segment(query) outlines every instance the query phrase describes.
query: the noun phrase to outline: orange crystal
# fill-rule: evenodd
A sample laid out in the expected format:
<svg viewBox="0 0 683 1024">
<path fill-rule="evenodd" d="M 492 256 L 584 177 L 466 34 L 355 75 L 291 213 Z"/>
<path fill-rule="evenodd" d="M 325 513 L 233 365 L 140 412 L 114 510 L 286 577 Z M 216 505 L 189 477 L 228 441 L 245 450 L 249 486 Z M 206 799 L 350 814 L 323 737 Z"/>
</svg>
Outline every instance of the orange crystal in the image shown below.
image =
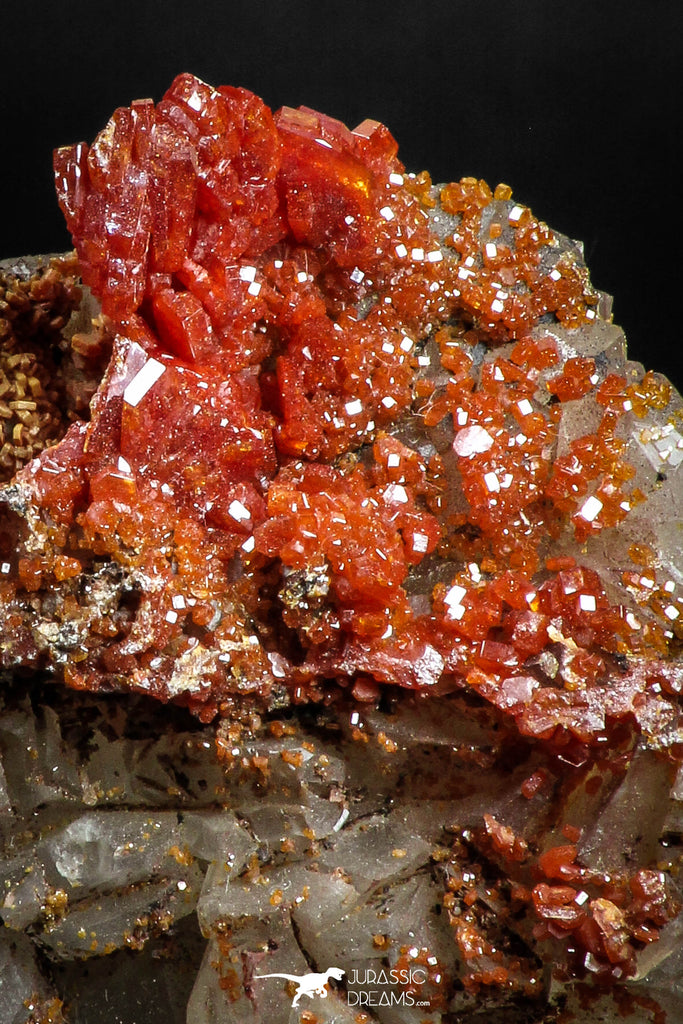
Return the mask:
<svg viewBox="0 0 683 1024">
<path fill-rule="evenodd" d="M 263 705 L 320 698 L 340 684 L 373 695 L 379 684 L 436 692 L 465 687 L 514 721 L 521 733 L 574 753 L 600 742 L 625 719 L 646 726 L 672 688 L 661 658 L 676 630 L 679 599 L 652 583 L 649 620 L 641 624 L 596 573 L 554 545 L 567 535 L 580 544 L 621 522 L 641 499 L 619 430 L 624 412 L 666 408 L 670 396 L 654 377 L 629 381 L 586 356 L 560 357 L 558 334 L 592 328 L 599 299 L 574 253 L 501 185 L 494 192 L 473 177 L 435 189 L 426 175 L 406 175 L 389 130 L 370 120 L 353 130 L 308 108 L 271 110 L 245 89 L 212 88 L 190 75 L 180 75 L 157 106 L 147 99 L 117 111 L 93 145 L 68 146 L 54 154 L 58 196 L 78 251 L 83 280 L 95 291 L 117 341 L 88 423 L 78 423 L 16 479 L 46 533 L 39 556 L 21 552 L 21 530 L 6 537 L 10 546 L 6 622 L 20 620 L 27 594 L 40 604 L 57 587 L 80 622 L 68 658 L 39 641 L 29 624 L 9 633 L 7 663 L 60 666 L 72 686 L 136 689 L 185 702 L 203 716 L 234 713 L 247 694 Z M 566 418 L 578 401 L 593 402 L 593 429 L 563 442 Z M 88 588 L 103 565 L 119 580 L 108 606 L 93 608 Z M 641 592 L 628 576 L 626 596 Z"/>
<path fill-rule="evenodd" d="M 658 486 L 682 459 L 681 415 L 668 383 L 631 365 L 575 249 L 512 199 L 508 185 L 492 189 L 474 177 L 435 188 L 427 175 L 406 175 L 389 130 L 370 120 L 353 130 L 308 108 L 271 110 L 246 90 L 209 85 L 181 74 L 157 106 L 145 99 L 117 112 L 92 146 L 69 146 L 55 153 L 57 192 L 76 246 L 83 279 L 96 295 L 116 342 L 88 420 L 73 423 L 62 441 L 28 464 L 1 495 L 9 513 L 0 533 L 0 626 L 3 666 L 48 669 L 81 689 L 138 691 L 185 704 L 206 721 L 220 713 L 238 732 L 246 715 L 309 701 L 369 708 L 393 694 L 465 695 L 457 707 L 486 708 L 511 756 L 533 761 L 519 791 L 531 809 L 561 783 L 597 800 L 605 775 L 621 776 L 641 743 L 675 766 L 681 762 L 683 596 L 664 559 L 635 528 L 622 540 L 619 532 L 648 498 L 667 530 L 672 519 Z M 661 871 L 603 874 L 581 864 L 579 828 L 556 821 L 553 842 L 541 849 L 486 812 L 480 834 L 464 837 L 497 866 L 498 880 L 490 885 L 478 863 L 467 873 L 465 845 L 447 861 L 444 906 L 467 968 L 462 985 L 474 994 L 491 985 L 533 997 L 541 978 L 538 963 L 505 953 L 487 939 L 488 918 L 529 915 L 535 941 L 562 944 L 576 973 L 620 979 L 634 973 L 637 955 L 679 911 L 680 901 Z M 616 537 L 615 561 L 605 569 L 602 545 Z M 381 730 L 376 741 L 388 756 L 399 746 Z M 370 743 L 357 711 L 353 739 Z M 299 752 L 281 756 L 294 768 L 303 760 Z"/>
</svg>

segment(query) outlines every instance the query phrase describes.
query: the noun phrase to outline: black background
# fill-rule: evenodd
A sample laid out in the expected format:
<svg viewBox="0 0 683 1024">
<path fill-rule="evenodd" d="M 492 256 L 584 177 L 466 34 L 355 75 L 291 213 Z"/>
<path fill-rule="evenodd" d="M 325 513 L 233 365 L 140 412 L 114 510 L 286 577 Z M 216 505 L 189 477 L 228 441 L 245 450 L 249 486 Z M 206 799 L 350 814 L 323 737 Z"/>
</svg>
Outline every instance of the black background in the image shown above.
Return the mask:
<svg viewBox="0 0 683 1024">
<path fill-rule="evenodd" d="M 472 175 L 512 185 L 515 197 L 555 228 L 583 241 L 595 285 L 615 295 L 614 319 L 626 329 L 632 355 L 683 384 L 681 213 L 683 178 L 679 156 L 682 106 L 683 6 L 679 0 L 498 0 L 458 0 L 410 2 L 208 0 L 180 3 L 159 0 L 34 3 L 0 8 L 1 219 L 0 257 L 65 249 L 71 246 L 52 191 L 51 152 L 53 146 L 95 137 L 115 107 L 147 95 L 159 99 L 175 74 L 188 69 L 213 84 L 242 85 L 261 95 L 270 106 L 307 104 L 354 125 L 367 116 L 386 122 L 400 143 L 400 155 L 409 170 L 429 169 L 436 182 Z"/>
</svg>

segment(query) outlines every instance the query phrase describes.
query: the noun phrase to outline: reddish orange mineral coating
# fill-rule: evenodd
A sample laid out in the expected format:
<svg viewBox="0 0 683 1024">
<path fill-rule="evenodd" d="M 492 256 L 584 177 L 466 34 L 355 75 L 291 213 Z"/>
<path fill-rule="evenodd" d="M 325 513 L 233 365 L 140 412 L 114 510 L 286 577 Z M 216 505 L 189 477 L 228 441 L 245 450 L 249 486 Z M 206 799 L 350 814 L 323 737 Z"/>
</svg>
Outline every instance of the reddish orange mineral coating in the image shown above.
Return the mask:
<svg viewBox="0 0 683 1024">
<path fill-rule="evenodd" d="M 247 90 L 212 87 L 181 74 L 157 106 L 147 99 L 117 111 L 93 145 L 70 146 L 54 154 L 58 196 L 76 245 L 84 281 L 95 291 L 118 339 L 89 424 L 74 424 L 62 443 L 26 468 L 21 481 L 49 526 L 50 542 L 40 556 L 26 552 L 2 584 L 12 600 L 71 581 L 107 559 L 144 584 L 134 620 L 120 612 L 91 615 L 79 649 L 63 668 L 70 685 L 91 688 L 114 684 L 183 700 L 205 716 L 234 709 L 234 693 L 269 696 L 284 687 L 291 701 L 317 697 L 335 679 L 375 694 L 378 683 L 441 692 L 465 685 L 515 720 L 519 731 L 558 746 L 592 744 L 619 719 L 638 717 L 670 687 L 657 660 L 615 672 L 615 659 L 627 652 L 658 656 L 666 650 L 666 622 L 635 622 L 608 599 L 599 575 L 563 556 L 543 560 L 548 540 L 570 522 L 579 541 L 619 522 L 641 496 L 632 488 L 617 425 L 627 403 L 638 415 L 669 400 L 655 378 L 636 384 L 600 374 L 591 358 L 561 360 L 555 339 L 538 318 L 573 326 L 594 321 L 597 295 L 547 227 L 510 199 L 510 190 L 467 178 L 434 191 L 427 175 L 406 175 L 388 129 L 369 120 L 354 130 L 307 108 L 271 111 Z M 575 439 L 553 460 L 565 404 L 593 392 L 600 419 L 596 431 Z M 29 663 L 39 658 L 27 633 L 18 630 L 10 656 Z M 528 667 L 552 644 L 561 652 L 554 675 Z M 191 663 L 193 686 L 172 673 Z M 73 586 L 67 604 L 81 601 Z"/>
<path fill-rule="evenodd" d="M 549 324 L 573 329 L 595 322 L 598 299 L 579 264 L 503 184 L 493 191 L 473 177 L 434 190 L 427 175 L 406 175 L 388 129 L 368 120 L 354 130 L 309 108 L 271 110 L 247 90 L 209 86 L 181 74 L 157 106 L 147 99 L 117 111 L 93 145 L 70 146 L 54 154 L 58 196 L 78 253 L 83 280 L 96 294 L 118 340 L 88 424 L 79 422 L 17 477 L 43 540 L 16 553 L 12 536 L 5 537 L 0 585 L 7 664 L 45 665 L 46 656 L 21 611 L 61 586 L 60 624 L 79 622 L 78 642 L 59 663 L 70 686 L 96 690 L 113 686 L 183 701 L 204 718 L 235 715 L 240 706 L 334 699 L 343 690 L 370 704 L 389 686 L 442 695 L 459 688 L 489 703 L 523 745 L 530 739 L 556 760 L 577 767 L 613 748 L 615 770 L 635 731 L 674 732 L 681 683 L 666 659 L 681 627 L 683 606 L 644 549 L 635 544 L 620 583 L 649 614 L 638 619 L 614 598 L 596 571 L 548 545 L 567 531 L 580 543 L 620 523 L 641 500 L 619 430 L 622 416 L 666 407 L 671 392 L 654 374 L 635 381 L 602 371 L 593 357 L 563 358 Z M 565 842 L 532 857 L 527 842 L 487 813 L 480 843 L 501 866 L 503 881 L 487 889 L 478 867 L 469 875 L 450 863 L 445 908 L 465 903 L 451 919 L 473 993 L 491 984 L 533 995 L 541 982 L 538 966 L 494 949 L 480 928 L 477 904 L 533 913 L 537 940 L 567 940 L 600 971 L 623 977 L 633 970 L 635 955 L 679 909 L 658 871 L 614 878 L 589 873 L 577 859 L 578 830 L 565 826 Z M 135 582 L 136 609 L 82 601 L 103 567 Z M 593 402 L 594 428 L 558 444 L 572 403 L 586 397 Z M 551 782 L 542 766 L 521 787 L 529 802 Z"/>
</svg>

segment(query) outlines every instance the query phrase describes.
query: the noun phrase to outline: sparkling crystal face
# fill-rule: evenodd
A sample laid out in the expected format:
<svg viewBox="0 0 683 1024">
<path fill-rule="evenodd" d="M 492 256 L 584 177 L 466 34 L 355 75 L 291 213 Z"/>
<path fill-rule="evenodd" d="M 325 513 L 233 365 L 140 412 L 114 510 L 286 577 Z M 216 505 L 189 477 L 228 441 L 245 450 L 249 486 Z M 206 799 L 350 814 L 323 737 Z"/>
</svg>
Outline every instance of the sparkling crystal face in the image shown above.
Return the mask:
<svg viewBox="0 0 683 1024">
<path fill-rule="evenodd" d="M 78 356 L 67 377 L 71 425 L 32 431 L 42 377 L 6 357 L 18 434 L 4 446 L 8 471 L 38 453 L 0 494 L 7 510 L 0 540 L 0 625 L 3 666 L 47 669 L 81 691 L 138 693 L 185 705 L 206 723 L 219 716 L 218 751 L 227 772 L 247 772 L 289 816 L 287 786 L 271 779 L 275 766 L 297 778 L 296 807 L 322 802 L 315 824 L 264 825 L 262 842 L 284 844 L 270 866 L 282 883 L 267 889 L 286 948 L 293 923 L 313 960 L 342 954 L 348 935 L 325 951 L 301 900 L 313 884 L 311 859 L 340 886 L 339 900 L 357 900 L 375 951 L 395 969 L 417 964 L 427 975 L 431 1013 L 467 1011 L 467 999 L 487 993 L 501 1006 L 519 996 L 544 1006 L 551 994 L 541 963 L 557 963 L 557 984 L 593 977 L 618 985 L 659 961 L 649 951 L 678 927 L 677 859 L 658 840 L 676 832 L 676 798 L 669 796 L 683 749 L 680 717 L 682 404 L 667 380 L 627 360 L 623 334 L 610 321 L 608 300 L 591 287 L 578 245 L 548 229 L 501 184 L 494 191 L 473 177 L 442 186 L 404 171 L 388 129 L 368 120 L 353 130 L 308 108 L 272 112 L 253 94 L 180 75 L 157 106 L 145 100 L 117 112 L 96 141 L 56 151 L 57 194 L 75 242 L 82 279 L 102 305 L 97 334 L 75 334 L 70 351 Z M 200 898 L 200 920 L 223 967 L 232 954 L 220 946 L 224 918 L 269 917 L 259 901 L 262 874 L 244 853 L 240 868 L 245 894 L 219 900 L 213 873 L 179 879 Z M 429 925 L 422 944 L 401 939 L 403 915 L 384 934 L 370 912 L 380 886 L 411 881 L 429 863 L 431 881 L 419 899 L 440 901 L 444 920 Z M 74 287 L 64 267 L 50 271 L 53 304 Z M 377 848 L 363 855 L 363 815 L 377 815 Z M 224 801 L 249 821 L 262 812 L 231 792 Z M 442 789 L 422 763 L 429 750 L 439 750 Z M 69 889 L 79 865 L 62 857 L 55 869 Z M 21 287 L 38 303 L 46 289 L 40 277 Z M 396 798 L 395 835 L 378 816 Z M 263 724 L 285 708 L 289 717 L 268 735 Z M 651 836 L 643 844 L 632 827 L 643 814 Z M 400 801 L 426 818 L 410 828 Z M 326 742 L 305 724 L 314 707 Z M 657 812 L 646 809 L 653 787 L 662 797 Z M 168 841 L 182 853 L 181 837 L 169 826 Z M 101 377 L 86 420 L 84 400 Z M 323 796 L 307 774 L 312 757 Z M 252 984 L 246 967 L 236 999 Z M 362 857 L 384 863 L 376 877 Z M 325 772 L 333 756 L 340 777 Z M 107 832 L 93 817 L 94 837 Z"/>
</svg>

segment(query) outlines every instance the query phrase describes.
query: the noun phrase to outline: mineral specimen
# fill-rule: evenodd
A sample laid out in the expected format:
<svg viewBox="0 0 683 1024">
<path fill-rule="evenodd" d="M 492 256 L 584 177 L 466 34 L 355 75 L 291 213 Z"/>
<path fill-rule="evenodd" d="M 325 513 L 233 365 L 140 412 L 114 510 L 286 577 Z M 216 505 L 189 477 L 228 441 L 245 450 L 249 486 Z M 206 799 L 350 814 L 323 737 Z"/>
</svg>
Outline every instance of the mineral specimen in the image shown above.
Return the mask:
<svg viewBox="0 0 683 1024">
<path fill-rule="evenodd" d="M 0 916 L 19 937 L 7 946 L 7 991 L 88 1007 L 89 988 L 73 967 L 56 966 L 47 991 L 32 951 L 55 964 L 143 945 L 184 963 L 202 944 L 189 922 L 197 919 L 209 944 L 188 1000 L 188 1021 L 370 1021 L 594 1021 L 673 1022 L 680 999 L 681 714 L 681 480 L 683 403 L 667 380 L 629 361 L 607 297 L 591 288 L 579 245 L 553 232 L 500 185 L 493 191 L 476 178 L 434 187 L 427 174 L 406 174 L 387 128 L 367 120 L 354 130 L 307 108 L 271 113 L 255 95 L 180 75 L 157 106 L 145 99 L 117 112 L 95 142 L 56 151 L 57 194 L 75 242 L 82 282 L 101 304 L 95 331 L 57 336 L 75 288 L 68 262 L 4 290 L 38 302 L 52 333 L 21 346 L 10 312 L 0 415 L 18 420 L 3 449 L 8 468 L 27 462 L 1 491 L 0 630 L 5 673 L 58 676 L 80 695 L 9 683 L 0 728 L 5 879 Z M 332 994 L 298 1002 L 277 976 L 323 972 L 333 964 L 346 973 Z M 161 980 L 151 955 L 126 972 Z M 147 696 L 189 708 L 195 721 L 178 709 L 149 710 Z M 135 989 L 118 984 L 123 1015 Z M 73 1011 L 87 1024 L 98 1021 L 96 1008 Z M 12 1021 L 29 1019 L 15 999 Z"/>
</svg>

